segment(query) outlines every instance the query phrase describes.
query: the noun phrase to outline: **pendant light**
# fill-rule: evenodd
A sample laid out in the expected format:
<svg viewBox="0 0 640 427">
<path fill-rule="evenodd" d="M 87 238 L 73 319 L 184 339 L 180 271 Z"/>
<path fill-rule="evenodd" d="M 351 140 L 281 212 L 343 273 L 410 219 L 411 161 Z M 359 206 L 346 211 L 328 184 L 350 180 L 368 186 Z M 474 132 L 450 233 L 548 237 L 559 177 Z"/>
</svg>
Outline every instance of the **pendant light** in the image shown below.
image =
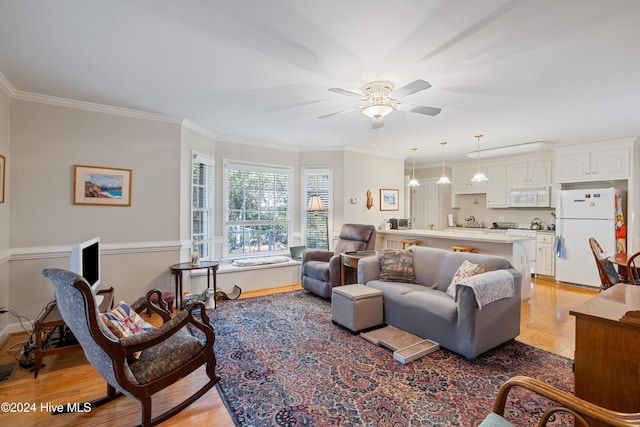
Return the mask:
<svg viewBox="0 0 640 427">
<path fill-rule="evenodd" d="M 415 150 L 416 152 L 417 148 L 411 148 L 411 149 L 413 152 L 413 158 L 412 177 L 407 186 L 414 187 L 420 186 L 420 183 L 416 180 L 415 175 Z"/>
<path fill-rule="evenodd" d="M 480 134 L 473 137 L 477 138 L 477 171 L 471 179 L 470 181 L 473 182 L 481 182 L 488 181 L 488 179 L 486 175 L 480 170 L 480 147 L 479 149 L 480 138 L 484 135 Z"/>
<path fill-rule="evenodd" d="M 442 147 L 442 176 L 438 179 L 437 184 L 450 184 L 451 180 L 447 177 L 445 173 L 444 156 L 444 146 L 448 143 L 445 141 L 441 142 L 440 143 Z"/>
</svg>

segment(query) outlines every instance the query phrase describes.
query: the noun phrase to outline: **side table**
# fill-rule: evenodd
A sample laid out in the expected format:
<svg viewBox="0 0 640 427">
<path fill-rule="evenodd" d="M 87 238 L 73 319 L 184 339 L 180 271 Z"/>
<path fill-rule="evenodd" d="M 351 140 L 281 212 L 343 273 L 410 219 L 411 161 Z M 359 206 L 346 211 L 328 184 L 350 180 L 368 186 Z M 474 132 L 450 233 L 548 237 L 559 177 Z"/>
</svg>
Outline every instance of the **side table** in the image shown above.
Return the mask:
<svg viewBox="0 0 640 427">
<path fill-rule="evenodd" d="M 340 254 L 341 260 L 341 285 L 345 285 L 345 268 L 351 268 L 357 270 L 359 259 L 377 255 L 375 251 L 357 251 L 355 252 L 346 252 Z"/>
<path fill-rule="evenodd" d="M 176 306 L 179 310 L 183 310 L 182 281 L 182 275 L 183 271 L 190 271 L 194 270 L 207 269 L 207 288 L 211 288 L 211 275 L 213 278 L 213 285 L 214 295 L 217 290 L 217 272 L 220 262 L 218 261 L 200 261 L 198 265 L 194 265 L 190 262 L 175 264 L 169 267 L 171 272 L 175 276 L 176 298 Z M 214 303 L 214 309 L 216 306 L 214 301 Z"/>
<path fill-rule="evenodd" d="M 42 365 L 42 359 L 46 356 L 65 353 L 81 349 L 80 345 L 73 336 L 67 334 L 65 323 L 60 314 L 54 301 L 35 322 L 34 327 L 35 348 L 34 349 L 34 379 L 37 378 L 40 369 Z M 114 292 L 113 286 L 111 288 L 98 291 L 98 295 L 102 295 L 104 297 L 98 308 L 101 313 L 113 308 Z"/>
</svg>

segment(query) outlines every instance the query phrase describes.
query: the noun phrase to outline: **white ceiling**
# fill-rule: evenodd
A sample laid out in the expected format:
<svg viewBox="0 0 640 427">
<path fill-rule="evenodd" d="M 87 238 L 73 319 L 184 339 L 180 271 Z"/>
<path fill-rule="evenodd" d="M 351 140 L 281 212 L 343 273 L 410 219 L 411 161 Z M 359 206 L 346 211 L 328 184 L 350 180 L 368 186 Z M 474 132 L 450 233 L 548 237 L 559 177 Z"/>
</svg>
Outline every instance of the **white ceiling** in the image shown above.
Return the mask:
<svg viewBox="0 0 640 427">
<path fill-rule="evenodd" d="M 357 92 L 369 80 L 387 80 L 399 87 L 418 79 L 429 81 L 433 87 L 404 98 L 407 102 L 443 108 L 435 118 L 397 110 L 385 119 L 385 127 L 378 131 L 378 152 L 410 157 L 410 147 L 418 147 L 416 164 L 439 164 L 441 152 L 440 141 L 447 140 L 446 161 L 469 160 L 463 155 L 476 147 L 475 135 L 482 132 L 481 149 L 537 141 L 547 141 L 552 146 L 605 140 L 640 135 L 640 0 L 322 0 L 180 0 L 93 1 L 79 0 L 0 0 L 0 71 L 17 93 L 33 93 L 163 114 L 187 120 L 216 135 L 232 140 L 293 146 L 303 150 L 340 147 L 373 150 L 374 133 L 367 118 L 355 111 L 320 120 L 318 116 L 363 104 L 358 100 L 327 91 L 334 86 Z"/>
</svg>

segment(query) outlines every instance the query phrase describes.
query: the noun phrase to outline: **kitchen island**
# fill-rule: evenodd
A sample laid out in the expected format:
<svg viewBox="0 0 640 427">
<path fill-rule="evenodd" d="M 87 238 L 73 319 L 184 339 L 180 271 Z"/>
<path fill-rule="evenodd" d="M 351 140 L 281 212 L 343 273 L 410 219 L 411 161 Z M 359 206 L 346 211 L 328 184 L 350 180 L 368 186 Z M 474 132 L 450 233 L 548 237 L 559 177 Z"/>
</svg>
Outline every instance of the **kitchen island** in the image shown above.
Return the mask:
<svg viewBox="0 0 640 427">
<path fill-rule="evenodd" d="M 478 229 L 471 231 L 436 231 L 416 229 L 408 229 L 404 230 L 390 230 L 378 231 L 378 240 L 376 244 L 376 248 L 401 249 L 403 239 L 419 240 L 423 246 L 451 250 L 451 246 L 456 245 L 471 246 L 475 248 L 475 252 L 500 256 L 508 259 L 515 268 L 522 273 L 522 282 L 521 296 L 523 301 L 528 300 L 531 281 L 531 275 L 527 247 L 530 237 L 508 236 L 486 230 Z"/>
</svg>

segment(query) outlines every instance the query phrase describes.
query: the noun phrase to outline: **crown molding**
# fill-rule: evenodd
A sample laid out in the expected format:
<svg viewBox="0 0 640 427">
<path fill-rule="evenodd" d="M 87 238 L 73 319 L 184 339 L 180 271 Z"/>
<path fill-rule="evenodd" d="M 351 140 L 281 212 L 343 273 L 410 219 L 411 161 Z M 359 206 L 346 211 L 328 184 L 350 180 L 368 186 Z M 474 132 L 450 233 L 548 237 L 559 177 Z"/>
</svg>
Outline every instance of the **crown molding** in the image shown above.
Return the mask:
<svg viewBox="0 0 640 427">
<path fill-rule="evenodd" d="M 215 141 L 219 137 L 207 129 L 200 126 L 186 119 L 182 120 L 182 126 L 202 136 L 206 137 Z"/>
<path fill-rule="evenodd" d="M 0 72 L 0 90 L 2 90 L 7 96 L 11 98 L 15 95 L 16 91 L 15 89 L 4 75 Z"/>
<path fill-rule="evenodd" d="M 20 91 L 14 91 L 13 99 L 71 108 L 102 113 L 160 122 L 174 124 L 181 124 L 181 119 L 157 113 L 153 113 L 137 110 L 94 103 L 75 100 L 46 95 Z"/>
</svg>

